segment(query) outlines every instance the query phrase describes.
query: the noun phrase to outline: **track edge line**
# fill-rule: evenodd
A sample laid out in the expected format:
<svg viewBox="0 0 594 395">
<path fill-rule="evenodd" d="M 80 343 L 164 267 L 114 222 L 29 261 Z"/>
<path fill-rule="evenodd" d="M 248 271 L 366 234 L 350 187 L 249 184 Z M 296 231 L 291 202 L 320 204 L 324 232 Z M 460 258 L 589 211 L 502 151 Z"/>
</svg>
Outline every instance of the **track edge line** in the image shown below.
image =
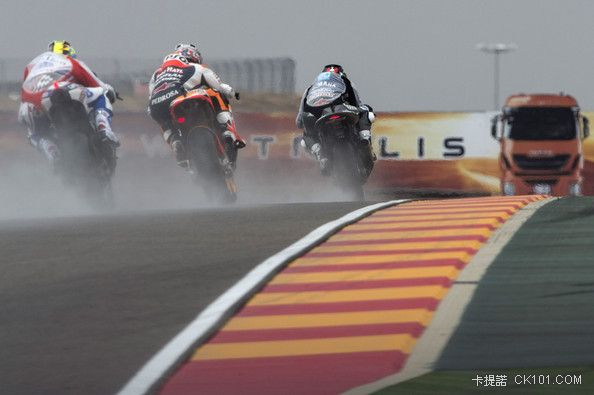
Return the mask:
<svg viewBox="0 0 594 395">
<path fill-rule="evenodd" d="M 154 391 L 169 374 L 180 365 L 191 350 L 210 337 L 246 300 L 252 296 L 291 261 L 322 242 L 341 229 L 379 210 L 410 201 L 414 199 L 398 199 L 367 206 L 349 213 L 338 219 L 320 226 L 294 243 L 260 263 L 203 310 L 196 318 L 174 337 L 147 362 L 140 369 L 122 388 L 116 395 L 142 395 Z"/>
</svg>

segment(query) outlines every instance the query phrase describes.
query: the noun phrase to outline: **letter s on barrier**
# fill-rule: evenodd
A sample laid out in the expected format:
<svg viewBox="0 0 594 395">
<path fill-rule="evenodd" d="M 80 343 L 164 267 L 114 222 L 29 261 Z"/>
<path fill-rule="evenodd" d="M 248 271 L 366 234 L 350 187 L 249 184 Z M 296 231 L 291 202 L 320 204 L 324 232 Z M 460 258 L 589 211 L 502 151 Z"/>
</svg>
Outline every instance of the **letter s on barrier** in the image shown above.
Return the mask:
<svg viewBox="0 0 594 395">
<path fill-rule="evenodd" d="M 442 157 L 462 157 L 465 153 L 465 149 L 463 144 L 464 140 L 463 137 L 451 137 L 444 139 L 444 146 L 445 150 Z"/>
</svg>

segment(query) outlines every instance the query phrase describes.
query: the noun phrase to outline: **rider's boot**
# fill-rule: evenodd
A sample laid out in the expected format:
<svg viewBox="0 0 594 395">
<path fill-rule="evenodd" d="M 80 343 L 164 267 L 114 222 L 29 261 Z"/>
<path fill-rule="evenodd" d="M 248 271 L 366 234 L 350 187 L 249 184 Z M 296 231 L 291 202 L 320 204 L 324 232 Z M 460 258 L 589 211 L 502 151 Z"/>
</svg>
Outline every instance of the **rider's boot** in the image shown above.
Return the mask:
<svg viewBox="0 0 594 395">
<path fill-rule="evenodd" d="M 44 155 L 47 159 L 53 171 L 55 172 L 59 171 L 60 163 L 61 165 L 60 157 L 60 153 L 58 148 L 54 142 L 47 138 L 41 137 L 36 142 L 36 146 Z"/>
<path fill-rule="evenodd" d="M 233 168 L 236 166 L 237 154 L 238 150 L 245 147 L 246 143 L 237 132 L 233 116 L 230 111 L 221 111 L 217 116 L 217 121 L 221 130 L 221 135 L 227 156 Z"/>
<path fill-rule="evenodd" d="M 189 167 L 189 162 L 185 148 L 180 136 L 179 133 L 175 133 L 168 129 L 164 131 L 163 135 L 166 141 L 170 146 L 175 155 L 176 161 L 178 166 L 188 169 Z"/>
<path fill-rule="evenodd" d="M 372 148 L 371 133 L 369 130 L 360 130 L 359 133 L 359 137 L 361 158 L 364 166 L 364 168 L 361 175 L 366 178 L 369 176 L 374 166 L 374 162 L 378 159 Z"/>
<path fill-rule="evenodd" d="M 114 147 L 119 147 L 120 143 L 118 138 L 114 132 L 112 131 L 111 124 L 112 115 L 110 111 L 106 109 L 99 109 L 95 111 L 95 115 L 96 129 L 99 134 L 100 140 L 105 143 L 112 145 Z"/>
<path fill-rule="evenodd" d="M 226 154 L 232 168 L 235 169 L 237 160 L 238 150 L 246 146 L 246 142 L 239 135 L 236 130 L 234 121 L 229 112 L 222 112 L 217 117 L 221 131 L 222 129 L 221 135 Z"/>
<path fill-rule="evenodd" d="M 115 170 L 117 158 L 116 150 L 120 145 L 119 139 L 112 130 L 111 125 L 111 120 L 112 116 L 111 111 L 104 109 L 96 109 L 95 114 L 96 130 L 98 134 L 100 143 L 100 147 L 107 164 L 107 170 L 111 175 Z"/>
<path fill-rule="evenodd" d="M 322 175 L 327 176 L 330 174 L 330 170 L 329 161 L 323 154 L 322 149 L 320 143 L 314 143 L 310 148 L 310 150 L 311 154 L 315 157 L 319 164 L 320 170 L 322 174 Z"/>
</svg>

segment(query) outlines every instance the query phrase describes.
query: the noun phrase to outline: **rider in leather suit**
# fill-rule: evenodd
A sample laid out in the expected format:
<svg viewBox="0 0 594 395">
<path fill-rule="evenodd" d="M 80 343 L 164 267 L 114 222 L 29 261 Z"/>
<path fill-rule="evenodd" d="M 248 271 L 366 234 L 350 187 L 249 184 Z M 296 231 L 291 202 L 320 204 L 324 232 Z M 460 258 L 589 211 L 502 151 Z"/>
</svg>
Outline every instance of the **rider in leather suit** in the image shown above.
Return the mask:
<svg viewBox="0 0 594 395">
<path fill-rule="evenodd" d="M 372 108 L 360 100 L 358 92 L 347 77 L 341 65 L 333 64 L 324 66 L 321 74 L 318 77 L 326 73 L 334 73 L 340 76 L 346 86 L 346 91 L 340 99 L 344 103 L 351 105 L 359 110 L 359 120 L 356 125 L 357 130 L 360 143 L 362 147 L 361 152 L 364 157 L 365 164 L 369 173 L 373 167 L 373 162 L 377 159 L 373 151 L 371 137 L 371 126 L 375 118 Z M 317 120 L 321 115 L 322 107 L 312 107 L 307 104 L 308 94 L 322 78 L 316 78 L 316 81 L 309 87 L 305 91 L 302 98 L 298 114 L 296 118 L 296 126 L 303 130 L 303 142 L 309 151 L 319 162 L 323 174 L 324 174 L 328 163 L 320 143 L 320 138 L 317 131 L 312 126 L 304 122 L 304 113 L 308 113 L 313 114 Z"/>
<path fill-rule="evenodd" d="M 59 151 L 50 133 L 50 121 L 41 108 L 41 101 L 44 90 L 36 87 L 46 78 L 55 78 L 56 74 L 61 77 L 53 82 L 73 82 L 89 88 L 103 88 L 104 94 L 90 104 L 91 115 L 95 122 L 95 129 L 100 135 L 101 140 L 112 146 L 115 153 L 115 148 L 120 145 L 118 137 L 113 133 L 111 125 L 112 117 L 112 104 L 116 98 L 117 94 L 112 86 L 100 80 L 94 72 L 84 63 L 76 58 L 75 49 L 66 41 L 51 41 L 47 51 L 34 58 L 25 68 L 23 85 L 21 93 L 21 103 L 19 111 L 19 121 L 27 127 L 29 142 L 44 154 L 54 167 L 60 156 Z"/>
<path fill-rule="evenodd" d="M 208 90 L 216 110 L 221 134 L 230 160 L 233 164 L 236 159 L 238 149 L 245 147 L 245 142 L 237 133 L 231 108 L 228 99 L 234 96 L 237 100 L 240 96 L 232 87 L 225 83 L 210 69 L 202 65 L 202 56 L 194 44 L 178 44 L 173 52 L 165 57 L 162 64 L 154 73 L 149 84 L 149 112 L 152 118 L 161 126 L 163 138 L 170 146 L 175 153 L 178 164 L 183 167 L 187 166 L 186 152 L 179 134 L 175 129 L 170 117 L 169 110 L 170 103 L 185 92 L 201 86 L 212 89 Z"/>
</svg>

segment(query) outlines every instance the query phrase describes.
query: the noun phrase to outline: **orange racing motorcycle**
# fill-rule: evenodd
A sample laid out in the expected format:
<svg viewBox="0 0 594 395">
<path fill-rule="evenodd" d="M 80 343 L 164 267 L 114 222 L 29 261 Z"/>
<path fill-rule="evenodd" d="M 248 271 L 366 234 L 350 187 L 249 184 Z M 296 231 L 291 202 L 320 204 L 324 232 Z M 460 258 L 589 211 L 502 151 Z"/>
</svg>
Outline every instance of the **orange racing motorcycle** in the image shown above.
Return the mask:
<svg viewBox="0 0 594 395">
<path fill-rule="evenodd" d="M 189 171 L 193 176 L 194 182 L 201 186 L 210 200 L 222 203 L 234 203 L 237 198 L 237 189 L 234 179 L 234 169 L 233 162 L 229 159 L 228 152 L 234 152 L 225 146 L 218 131 L 219 127 L 216 118 L 216 112 L 211 98 L 206 89 L 198 88 L 189 91 L 173 100 L 170 105 L 169 110 L 172 121 L 181 138 L 187 153 Z"/>
</svg>

